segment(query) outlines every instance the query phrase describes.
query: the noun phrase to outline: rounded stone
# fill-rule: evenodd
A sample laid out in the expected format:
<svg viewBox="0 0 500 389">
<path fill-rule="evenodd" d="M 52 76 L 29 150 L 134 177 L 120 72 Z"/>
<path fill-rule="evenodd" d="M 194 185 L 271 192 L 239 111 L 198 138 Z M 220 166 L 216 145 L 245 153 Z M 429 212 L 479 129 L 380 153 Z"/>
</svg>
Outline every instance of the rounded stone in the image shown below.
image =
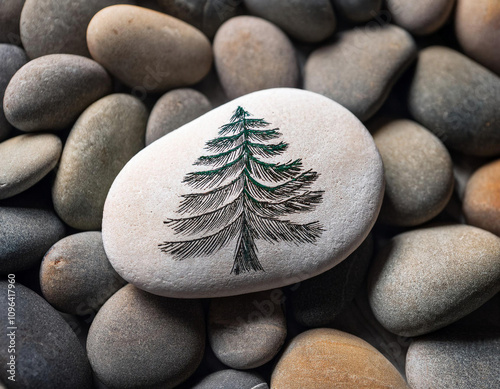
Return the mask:
<svg viewBox="0 0 500 389">
<path fill-rule="evenodd" d="M 397 370 L 379 351 L 363 340 L 353 335 L 340 331 L 326 328 L 306 331 L 295 337 L 287 347 L 273 371 L 271 379 L 271 389 L 327 389 L 332 388 L 332 383 L 342 383 L 342 387 L 348 389 L 371 389 L 380 388 L 409 389 L 403 378 Z"/>
<path fill-rule="evenodd" d="M 415 339 L 410 346 L 407 354 L 406 367 L 406 373 L 409 383 L 413 389 L 473 388 L 494 389 L 500 387 L 500 330 L 461 331 L 442 331 Z"/>
<path fill-rule="evenodd" d="M 68 137 L 62 155 L 52 191 L 54 207 L 61 219 L 74 228 L 85 230 L 95 230 L 100 229 L 104 204 L 108 191 L 116 176 L 127 162 L 131 158 L 144 147 L 144 138 L 148 115 L 147 110 L 143 103 L 135 97 L 125 94 L 112 94 L 99 100 L 86 109 L 78 119 Z"/>
<path fill-rule="evenodd" d="M 20 31 L 20 22 L 21 12 L 24 6 L 25 0 L 5 0 L 0 2 L 0 43 L 21 44 L 19 37 Z M 1 60 L 0 63 L 4 63 Z"/>
<path fill-rule="evenodd" d="M 420 52 L 414 77 L 409 90 L 408 105 L 411 114 L 420 123 L 439 137 L 447 147 L 469 155 L 484 156 L 492 156 L 500 153 L 500 112 L 497 108 L 500 104 L 500 78 L 480 65 L 458 52 L 446 47 L 434 46 L 425 49 Z"/>
<path fill-rule="evenodd" d="M 320 274 L 341 262 L 363 242 L 372 227 L 380 209 L 384 187 L 382 162 L 371 136 L 363 125 L 348 111 L 330 99 L 304 90 L 281 88 L 256 92 L 230 102 L 211 111 L 150 145 L 132 159 L 116 178 L 106 200 L 103 222 L 103 239 L 106 252 L 113 266 L 124 279 L 151 293 L 180 298 L 221 297 L 267 290 L 290 284 Z"/>
<path fill-rule="evenodd" d="M 88 47 L 93 58 L 100 63 L 122 82 L 133 88 L 137 94 L 152 92 L 159 92 L 178 87 L 195 84 L 205 77 L 210 70 L 212 59 L 211 45 L 203 33 L 185 22 L 168 15 L 145 8 L 128 5 L 115 5 L 99 11 L 92 19 L 87 30 L 87 39 Z"/>
<path fill-rule="evenodd" d="M 248 11 L 252 14 L 270 21 L 294 38 L 304 42 L 319 42 L 327 38 L 333 34 L 336 26 L 336 20 L 333 8 L 329 0 L 294 0 L 290 1 L 270 0 L 245 0 L 245 5 Z"/>
<path fill-rule="evenodd" d="M 58 136 L 51 134 L 25 134 L 6 140 L 0 144 L 0 155 L 5 158 L 5 163 L 0 164 L 0 199 L 8 198 L 20 193 L 34 185 L 44 177 L 56 166 L 62 151 L 62 143 Z"/>
<path fill-rule="evenodd" d="M 465 53 L 472 58 L 493 71 L 500 76 L 500 52 L 498 48 L 500 45 L 500 3 L 490 0 L 457 0 L 457 7 L 455 21 L 455 29 L 457 38 Z"/>
<path fill-rule="evenodd" d="M 228 369 L 224 370 L 218 371 L 209 375 L 191 388 L 193 389 L 269 389 L 269 387 L 264 380 L 254 373 Z"/>
<path fill-rule="evenodd" d="M 449 18 L 455 4 L 455 0 L 435 0 L 422 2 L 418 2 L 405 0 L 387 0 L 387 8 L 393 17 L 394 22 L 413 34 L 418 35 L 428 35 L 433 33 L 442 27 Z"/>
<path fill-rule="evenodd" d="M 167 389 L 172 388 L 184 381 L 195 371 L 202 359 L 205 343 L 205 326 L 201 302 L 194 300 L 178 300 L 155 296 L 140 290 L 129 284 L 122 288 L 107 301 L 97 314 L 90 328 L 87 343 L 88 356 L 93 369 L 99 380 L 111 389 L 115 388 L 160 387 Z"/>
<path fill-rule="evenodd" d="M 216 69 L 222 86 L 227 96 L 231 99 L 259 90 L 281 87 L 297 87 L 299 75 L 298 63 L 294 49 L 289 39 L 278 27 L 263 19 L 251 16 L 238 16 L 224 23 L 218 31 L 215 37 L 213 46 Z"/>
<path fill-rule="evenodd" d="M 463 225 L 449 225 L 415 230 L 398 235 L 392 239 L 378 255 L 370 272 L 368 294 L 371 307 L 378 321 L 391 332 L 403 336 L 416 336 L 425 334 L 446 326 L 463 317 L 478 308 L 500 290 L 500 238 L 488 232 L 475 227 Z"/>
<path fill-rule="evenodd" d="M 463 211 L 468 223 L 491 232 L 500 236 L 500 160 L 496 160 L 478 169 L 471 177 L 467 183 L 463 203 Z"/>
<path fill-rule="evenodd" d="M 382 0 L 332 0 L 334 5 L 337 7 L 346 18 L 353 22 L 359 23 L 366 22 L 374 18 L 380 12 L 382 4 Z"/>
<path fill-rule="evenodd" d="M 42 130 L 59 130 L 71 125 L 82 111 L 99 98 L 111 92 L 111 80 L 105 69 L 96 62 L 84 57 L 66 54 L 53 54 L 32 60 L 20 69 L 12 78 L 5 92 L 4 103 L 5 116 L 10 123 L 21 130 L 28 132 Z"/>
<path fill-rule="evenodd" d="M 146 146 L 165 135 L 211 110 L 212 106 L 208 99 L 201 93 L 193 89 L 184 88 L 171 91 L 163 95 L 156 103 L 152 110 L 148 120 L 146 135 Z"/>
<path fill-rule="evenodd" d="M 2 227 L 2 232 L 0 235 L 0 274 L 6 274 L 26 270 L 40 262 L 46 252 L 52 245 L 65 236 L 65 229 L 64 225 L 53 212 L 47 210 L 37 209 L 22 208 L 0 207 L 0 224 Z"/>
<path fill-rule="evenodd" d="M 447 150 L 440 140 L 433 134 L 418 124 L 409 120 L 393 120 L 378 128 L 373 134 L 375 142 L 383 160 L 386 182 L 385 194 L 379 220 L 388 224 L 400 226 L 414 226 L 427 222 L 436 216 L 444 209 L 452 195 L 454 186 L 453 163 Z"/>
<path fill-rule="evenodd" d="M 312 52 L 305 65 L 304 72 L 304 88 L 330 98 L 347 108 L 361 120 L 366 121 L 380 108 L 387 98 L 393 86 L 401 74 L 414 60 L 416 56 L 416 45 L 410 34 L 397 26 L 387 25 L 387 26 L 368 29 L 357 28 L 337 34 L 335 42 L 321 47 Z"/>
<path fill-rule="evenodd" d="M 2 296 L 0 300 L 0 308 L 7 313 L 12 301 L 8 299 L 8 291 L 15 291 L 15 324 L 10 323 L 6 314 L 2 320 L 2 325 L 6 330 L 6 334 L 0 338 L 0 347 L 4 350 L 8 350 L 12 337 L 6 336 L 9 332 L 14 332 L 15 350 L 15 383 L 9 380 L 8 368 L 1 369 L 0 376 L 3 382 L 14 383 L 8 388 L 49 388 L 73 389 L 75 388 L 88 389 L 92 388 L 92 372 L 84 350 L 74 332 L 57 311 L 53 308 L 42 298 L 28 288 L 17 282 L 13 284 L 6 280 L 0 280 L 0 289 Z M 0 353 L 0 363 L 6 367 L 12 354 L 5 352 Z M 18 328 L 14 329 L 6 329 L 13 326 Z M 15 288 L 8 287 L 15 284 Z"/>
<path fill-rule="evenodd" d="M 31 59 L 51 54 L 73 54 L 88 57 L 90 56 L 86 40 L 86 30 L 93 16 L 100 10 L 108 6 L 120 3 L 132 3 L 129 0 L 26 0 L 20 19 L 20 30 L 23 46 Z"/>
<path fill-rule="evenodd" d="M 40 283 L 42 292 L 47 301 L 60 311 L 77 315 L 95 314 L 108 298 L 124 285 L 123 281 L 114 270 L 106 257 L 102 242 L 102 234 L 96 230 L 89 232 L 84 232 L 68 236 L 54 244 L 45 255 L 40 271 Z"/>
<path fill-rule="evenodd" d="M 287 330 L 286 320 L 281 305 L 284 296 L 280 289 L 276 290 L 222 298 L 211 300 L 208 322 L 208 335 L 211 348 L 219 360 L 229 367 L 236 369 L 252 369 L 260 366 L 268 362 L 278 353 L 285 341 Z"/>
<path fill-rule="evenodd" d="M 300 282 L 296 287 L 291 296 L 291 305 L 294 318 L 299 324 L 310 327 L 323 327 L 331 325 L 335 319 L 352 301 L 360 289 L 365 279 L 373 252 L 373 239 L 370 234 L 367 239 L 347 258 L 335 267 L 320 275 Z"/>
</svg>

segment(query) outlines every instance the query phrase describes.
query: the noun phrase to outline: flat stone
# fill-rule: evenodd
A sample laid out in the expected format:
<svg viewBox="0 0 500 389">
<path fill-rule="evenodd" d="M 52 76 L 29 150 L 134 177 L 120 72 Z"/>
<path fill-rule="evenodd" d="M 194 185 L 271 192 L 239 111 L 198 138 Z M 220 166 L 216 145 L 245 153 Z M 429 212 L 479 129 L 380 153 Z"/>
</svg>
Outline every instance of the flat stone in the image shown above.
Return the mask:
<svg viewBox="0 0 500 389">
<path fill-rule="evenodd" d="M 77 315 L 93 315 L 116 291 L 122 287 L 125 283 L 114 270 L 106 257 L 102 242 L 102 234 L 97 231 L 89 231 L 68 236 L 54 244 L 45 255 L 40 271 L 40 283 L 43 294 L 47 301 L 60 311 Z"/>
<path fill-rule="evenodd" d="M 437 137 L 419 124 L 409 120 L 392 120 L 376 129 L 373 133 L 374 139 L 383 160 L 386 182 L 386 188 L 379 220 L 385 223 L 400 226 L 413 226 L 421 224 L 430 220 L 436 216 L 444 209 L 451 197 L 454 186 L 453 164 L 447 149 Z"/>
<path fill-rule="evenodd" d="M 178 87 L 195 84 L 205 77 L 210 70 L 212 59 L 212 55 L 210 43 L 204 34 L 187 23 L 168 15 L 145 8 L 128 5 L 115 5 L 104 9 L 97 13 L 91 21 L 87 30 L 87 39 L 88 47 L 93 58 L 100 63 L 116 77 L 125 84 L 133 88 L 135 93 L 140 94 L 151 92 L 159 92 Z"/>
<path fill-rule="evenodd" d="M 211 111 L 150 145 L 131 160 L 116 178 L 106 200 L 103 222 L 103 239 L 106 252 L 113 266 L 122 277 L 140 288 L 155 294 L 181 298 L 220 297 L 272 289 L 318 275 L 338 264 L 357 248 L 367 236 L 378 214 L 383 195 L 383 166 L 372 137 L 365 128 L 350 112 L 331 100 L 307 91 L 283 88 L 257 92 L 230 102 Z"/>
<path fill-rule="evenodd" d="M 500 385 L 500 331 L 497 329 L 488 331 L 442 331 L 415 339 L 410 346 L 407 356 L 406 373 L 409 383 L 413 389 L 420 389 L 470 388 L 497 389 Z"/>
<path fill-rule="evenodd" d="M 97 378 L 110 388 L 128 388 L 161 386 L 166 389 L 172 388 L 184 381 L 195 371 L 202 359 L 205 343 L 205 325 L 201 302 L 194 300 L 178 300 L 155 296 L 140 290 L 129 284 L 122 288 L 110 298 L 100 310 L 92 323 L 87 340 L 87 350 L 90 362 Z"/>
<path fill-rule="evenodd" d="M 254 373 L 228 369 L 215 372 L 206 377 L 197 384 L 192 387 L 192 389 L 269 389 L 269 387 L 263 379 Z"/>
<path fill-rule="evenodd" d="M 458 0 L 455 21 L 455 29 L 457 38 L 461 46 L 466 54 L 483 65 L 500 75 L 500 53 L 498 49 L 500 45 L 500 3 L 488 0 Z"/>
<path fill-rule="evenodd" d="M 337 34 L 335 42 L 321 47 L 312 52 L 305 65 L 304 72 L 304 88 L 331 98 L 348 109 L 363 121 L 367 120 L 380 108 L 387 98 L 393 86 L 401 74 L 414 60 L 416 56 L 416 45 L 410 34 L 401 28 L 391 25 L 367 29 L 363 28 L 357 28 Z"/>
<path fill-rule="evenodd" d="M 463 211 L 468 223 L 491 232 L 500 236 L 500 160 L 497 160 L 482 167 L 473 174 L 467 183 L 463 204 Z"/>
<path fill-rule="evenodd" d="M 144 147 L 144 137 L 148 115 L 147 110 L 141 100 L 126 94 L 112 94 L 99 100 L 86 109 L 78 119 L 68 137 L 63 152 L 52 191 L 55 211 L 66 223 L 75 228 L 85 230 L 100 229 L 104 204 L 108 191 L 116 176 L 127 162 L 131 158 Z"/>
<path fill-rule="evenodd" d="M 497 108 L 500 104 L 500 78 L 494 74 L 462 54 L 447 47 L 431 46 L 420 52 L 414 77 L 409 91 L 408 104 L 409 109 L 414 118 L 439 137 L 444 143 L 448 147 L 466 154 L 480 156 L 492 156 L 500 153 L 500 112 Z"/>
<path fill-rule="evenodd" d="M 342 383 L 342 387 L 347 389 L 378 388 L 409 389 L 403 378 L 392 364 L 379 352 L 373 347 L 362 339 L 350 334 L 337 330 L 324 328 L 306 331 L 294 338 L 286 348 L 272 374 L 271 389 L 327 389 L 332 388 L 332 383 Z"/>
<path fill-rule="evenodd" d="M 8 350 L 11 339 L 5 335 L 14 330 L 15 340 L 15 384 L 11 385 L 12 381 L 8 380 L 7 364 L 12 354 L 5 352 L 0 353 L 0 363 L 6 367 L 0 370 L 1 381 L 9 382 L 9 388 L 45 388 L 49 387 L 65 389 L 72 389 L 77 388 L 88 389 L 92 388 L 92 376 L 91 369 L 84 350 L 74 332 L 54 308 L 49 305 L 46 301 L 34 292 L 16 281 L 15 288 L 9 289 L 9 282 L 3 279 L 0 283 L 0 290 L 2 294 L 0 301 L 0 309 L 7 313 L 9 308 L 8 291 L 15 291 L 15 329 L 7 329 L 12 326 L 6 314 L 2 320 L 2 325 L 6 330 L 6 334 L 0 338 L 0 347 L 4 350 Z"/>
<path fill-rule="evenodd" d="M 252 14 L 265 19 L 273 23 L 294 38 L 304 42 L 319 42 L 331 36 L 336 28 L 336 20 L 333 8 L 329 0 L 302 0 L 282 1 L 276 0 L 272 1 L 266 0 L 245 0 L 245 5 L 248 11 Z"/>
<path fill-rule="evenodd" d="M 324 327 L 330 325 L 341 312 L 349 305 L 356 295 L 365 279 L 373 252 L 373 239 L 370 234 L 367 239 L 346 259 L 335 267 L 320 275 L 303 281 L 296 285 L 296 289 L 292 286 L 291 305 L 293 314 L 296 321 L 302 325 L 310 327 Z"/>
<path fill-rule="evenodd" d="M 391 332 L 404 336 L 416 336 L 425 334 L 447 326 L 478 308 L 500 290 L 500 238 L 488 232 L 475 227 L 463 225 L 449 225 L 410 231 L 399 235 L 392 239 L 378 255 L 370 273 L 368 294 L 372 310 L 379 322 Z"/>
<path fill-rule="evenodd" d="M 428 35 L 433 33 L 442 27 L 449 18 L 455 4 L 455 0 L 438 0 L 424 2 L 426 3 L 404 0 L 387 0 L 387 7 L 393 18 L 394 22 L 413 34 L 418 35 Z"/>
<path fill-rule="evenodd" d="M 52 211 L 37 209 L 22 208 L 0 207 L 0 224 L 2 227 L 2 232 L 0 235 L 0 274 L 6 274 L 20 271 L 28 269 L 41 261 L 46 251 L 56 242 L 64 237 L 65 233 L 65 228 L 63 224 Z"/>
<path fill-rule="evenodd" d="M 270 361 L 279 351 L 284 344 L 287 333 L 287 324 L 281 304 L 284 299 L 283 292 L 279 289 L 274 290 L 211 300 L 208 323 L 208 335 L 211 347 L 218 359 L 226 365 L 235 369 L 252 369 L 260 366 Z"/>
<path fill-rule="evenodd" d="M 366 22 L 374 18 L 380 12 L 382 4 L 382 0 L 332 0 L 334 5 L 337 7 L 346 18 L 353 22 L 359 23 Z"/>
<path fill-rule="evenodd" d="M 156 140 L 207 112 L 212 109 L 211 103 L 203 94 L 193 89 L 185 88 L 168 92 L 161 97 L 156 103 L 152 110 L 148 120 L 146 135 L 146 145 L 150 144 Z"/>
<path fill-rule="evenodd" d="M 20 31 L 20 26 L 19 28 L 21 14 L 25 1 L 26 0 L 10 0 L 6 1 L 2 1 L 0 4 L 0 43 L 21 44 L 19 37 Z"/>
<path fill-rule="evenodd" d="M 6 140 L 0 144 L 0 199 L 11 197 L 29 188 L 38 182 L 44 177 L 56 166 L 62 151 L 62 142 L 56 135 L 50 134 L 25 134 Z"/>
<path fill-rule="evenodd" d="M 216 68 L 222 86 L 227 96 L 231 99 L 259 90 L 281 87 L 297 87 L 299 76 L 298 64 L 294 49 L 288 37 L 275 25 L 263 19 L 251 16 L 240 16 L 231 19 L 223 24 L 215 36 L 213 49 Z"/>
<path fill-rule="evenodd" d="M 111 92 L 111 80 L 104 68 L 94 61 L 84 57 L 66 54 L 54 54 L 42 57 L 29 62 L 18 71 L 12 78 L 5 92 L 4 105 L 5 116 L 10 123 L 21 130 L 28 132 L 42 130 L 59 130 L 70 126 L 82 111 L 99 98 Z"/>
</svg>

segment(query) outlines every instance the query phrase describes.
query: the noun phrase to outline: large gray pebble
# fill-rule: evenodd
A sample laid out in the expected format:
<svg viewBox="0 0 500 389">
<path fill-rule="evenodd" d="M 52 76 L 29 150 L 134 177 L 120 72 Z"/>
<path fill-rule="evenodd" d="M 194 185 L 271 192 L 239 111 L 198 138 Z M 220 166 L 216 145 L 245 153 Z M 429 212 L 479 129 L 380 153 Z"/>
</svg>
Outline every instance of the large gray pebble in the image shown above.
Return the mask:
<svg viewBox="0 0 500 389">
<path fill-rule="evenodd" d="M 267 383 L 257 375 L 253 373 L 228 369 L 215 372 L 206 377 L 191 389 L 269 389 Z"/>
<path fill-rule="evenodd" d="M 45 300 L 29 289 L 18 283 L 11 290 L 15 292 L 15 321 L 13 325 L 7 320 L 8 304 L 13 301 L 8 299 L 8 281 L 0 281 L 0 308 L 4 313 L 2 323 L 5 333 L 0 339 L 0 346 L 3 351 L 0 355 L 0 362 L 3 367 L 0 372 L 1 381 L 9 383 L 9 388 L 66 389 L 87 389 L 92 387 L 92 376 L 90 366 L 84 351 L 76 335 L 56 310 L 49 305 Z M 7 371 L 6 364 L 11 355 L 15 356 L 16 366 L 15 382 L 6 378 L 10 375 Z M 15 353 L 9 354 L 8 350 L 10 339 L 7 335 L 11 330 L 6 327 L 15 326 Z"/>
<path fill-rule="evenodd" d="M 419 57 L 414 78 L 410 87 L 408 104 L 410 111 L 414 118 L 438 136 L 448 147 L 466 154 L 480 156 L 492 156 L 500 153 L 500 111 L 498 107 L 500 103 L 500 77 L 458 52 L 446 47 L 432 46 L 421 51 Z"/>
<path fill-rule="evenodd" d="M 4 103 L 4 109 L 6 117 L 11 124 L 23 131 L 34 131 L 47 129 L 56 130 L 62 129 L 70 125 L 78 116 L 81 112 L 97 99 L 111 92 L 111 80 L 105 69 L 93 60 L 84 57 L 66 54 L 55 54 L 42 57 L 29 62 L 18 71 L 12 78 L 5 92 Z"/>
<path fill-rule="evenodd" d="M 137 98 L 124 94 L 112 94 L 97 101 L 85 110 L 75 124 L 66 142 L 52 191 L 54 204 L 57 213 L 66 223 L 75 228 L 85 230 L 95 230 L 100 229 L 104 204 L 108 191 L 116 176 L 127 162 L 131 158 L 144 147 L 144 137 L 148 116 L 146 108 Z"/>
<path fill-rule="evenodd" d="M 367 120 L 382 106 L 389 94 L 394 84 L 405 69 L 409 66 L 416 56 L 416 45 L 410 34 L 399 27 L 389 25 L 370 29 L 359 28 L 340 33 L 334 43 L 322 47 L 314 51 L 307 60 L 304 71 L 304 85 L 305 89 L 321 94 L 334 100 L 348 109 L 363 121 Z"/>
<path fill-rule="evenodd" d="M 33 266 L 40 261 L 47 250 L 56 242 L 64 237 L 65 233 L 65 228 L 63 224 L 52 211 L 37 209 L 20 208 L 0 207 L 0 274 L 5 274 L 25 270 Z"/>
<path fill-rule="evenodd" d="M 25 0 L 4 0 L 0 2 L 0 43 L 21 44 L 19 36 L 20 32 L 20 21 L 21 13 Z"/>
<path fill-rule="evenodd" d="M 374 18 L 379 12 L 381 8 L 382 4 L 382 0 L 332 0 L 334 5 L 339 9 L 346 18 L 353 22 L 359 23 L 368 21 Z"/>
<path fill-rule="evenodd" d="M 108 300 L 95 317 L 89 332 L 87 344 L 88 355 L 93 369 L 99 379 L 110 388 L 140 388 L 160 386 L 165 389 L 173 388 L 186 379 L 196 370 L 202 358 L 205 342 L 205 326 L 201 303 L 196 300 L 180 300 L 161 297 L 144 292 L 129 284 L 121 289 Z"/>
</svg>

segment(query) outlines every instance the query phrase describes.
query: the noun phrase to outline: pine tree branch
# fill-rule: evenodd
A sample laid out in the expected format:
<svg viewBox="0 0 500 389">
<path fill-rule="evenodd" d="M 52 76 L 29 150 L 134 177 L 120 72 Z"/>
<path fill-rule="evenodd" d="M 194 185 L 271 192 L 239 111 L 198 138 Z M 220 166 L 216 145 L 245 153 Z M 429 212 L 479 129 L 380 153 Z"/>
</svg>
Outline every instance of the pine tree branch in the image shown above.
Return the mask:
<svg viewBox="0 0 500 389">
<path fill-rule="evenodd" d="M 222 167 L 212 170 L 195 172 L 187 174 L 182 182 L 200 190 L 200 188 L 206 189 L 213 188 L 232 177 L 239 176 L 245 167 L 244 155 L 243 153 L 240 157 Z"/>
<path fill-rule="evenodd" d="M 264 158 L 269 158 L 280 155 L 288 148 L 288 144 L 281 142 L 277 144 L 269 144 L 269 145 L 258 143 L 247 142 L 247 146 L 249 150 L 252 155 L 257 155 Z"/>
<path fill-rule="evenodd" d="M 277 128 L 276 129 L 264 130 L 250 130 L 246 131 L 247 135 L 247 138 L 256 142 L 264 142 L 275 139 L 279 138 L 281 135 Z"/>
<path fill-rule="evenodd" d="M 243 147 L 246 143 L 241 143 L 241 144 L 225 152 L 213 155 L 203 156 L 199 158 L 193 165 L 211 165 L 215 167 L 221 167 L 230 162 L 236 157 L 236 158 L 240 157 L 242 152 L 244 152 Z"/>
<path fill-rule="evenodd" d="M 231 136 L 217 138 L 206 142 L 205 149 L 211 152 L 219 153 L 235 147 L 243 143 L 244 140 L 243 135 L 243 131 L 242 133 Z"/>
<path fill-rule="evenodd" d="M 292 179 L 299 175 L 302 167 L 302 163 L 300 159 L 283 164 L 265 163 L 250 155 L 249 154 L 248 158 L 249 164 L 245 167 L 258 179 L 273 182 L 277 182 Z"/>
<path fill-rule="evenodd" d="M 244 221 L 242 225 L 242 231 L 238 239 L 238 243 L 235 252 L 234 261 L 231 273 L 237 275 L 243 272 L 256 271 L 264 271 L 264 270 L 258 259 L 257 254 L 258 250 L 249 227 Z"/>
<path fill-rule="evenodd" d="M 246 129 L 252 129 L 264 128 L 270 124 L 262 119 L 246 118 L 242 119 L 236 121 L 225 124 L 219 128 L 219 135 L 224 135 L 228 134 L 232 132 L 234 133 L 238 133 Z"/>
</svg>

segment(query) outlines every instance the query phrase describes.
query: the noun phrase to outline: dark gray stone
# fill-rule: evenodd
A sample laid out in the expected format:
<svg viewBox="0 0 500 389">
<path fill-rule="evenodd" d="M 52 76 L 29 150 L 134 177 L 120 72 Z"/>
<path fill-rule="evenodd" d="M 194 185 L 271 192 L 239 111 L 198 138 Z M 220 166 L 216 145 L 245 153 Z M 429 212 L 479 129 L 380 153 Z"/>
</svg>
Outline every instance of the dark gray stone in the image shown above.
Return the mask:
<svg viewBox="0 0 500 389">
<path fill-rule="evenodd" d="M 19 33 L 20 35 L 20 21 L 21 13 L 25 0 L 4 0 L 0 2 L 0 43 L 4 43 L 19 44 L 21 43 Z"/>
<path fill-rule="evenodd" d="M 268 389 L 269 387 L 264 380 L 254 373 L 240 371 L 227 369 L 229 370 L 223 370 L 213 373 L 206 377 L 191 389 Z"/>
<path fill-rule="evenodd" d="M 381 8 L 382 4 L 382 0 L 332 0 L 334 4 L 341 12 L 346 18 L 353 22 L 359 23 L 368 21 L 374 18 L 379 12 Z"/>
</svg>

